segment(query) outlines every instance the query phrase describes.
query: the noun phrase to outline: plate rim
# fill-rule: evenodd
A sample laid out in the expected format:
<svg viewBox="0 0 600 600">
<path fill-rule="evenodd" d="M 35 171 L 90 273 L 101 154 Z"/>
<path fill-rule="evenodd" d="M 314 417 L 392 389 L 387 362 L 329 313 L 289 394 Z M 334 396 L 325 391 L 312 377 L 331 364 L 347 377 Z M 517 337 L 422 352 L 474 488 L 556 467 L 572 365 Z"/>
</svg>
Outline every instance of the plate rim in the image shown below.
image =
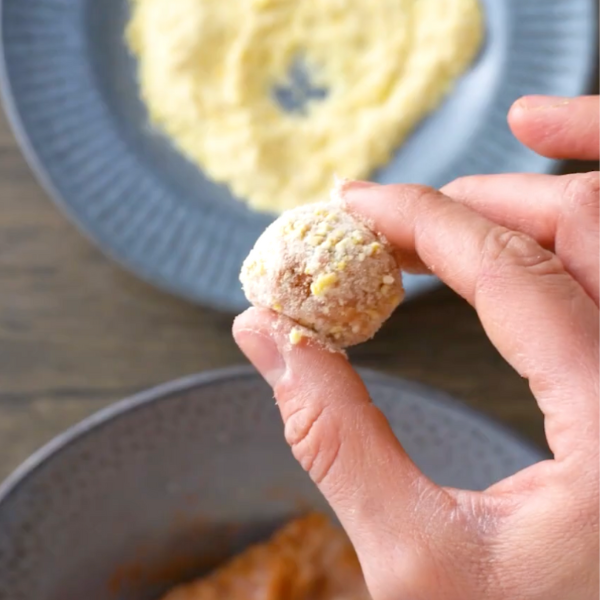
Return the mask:
<svg viewBox="0 0 600 600">
<path fill-rule="evenodd" d="M 3 35 L 4 0 L 0 0 L 0 103 L 3 107 L 10 128 L 20 150 L 34 177 L 50 200 L 55 204 L 84 239 L 126 272 L 165 293 L 188 301 L 195 305 L 205 306 L 222 313 L 230 313 L 240 311 L 233 308 L 233 302 L 226 306 L 202 293 L 194 294 L 129 257 L 122 256 L 106 241 L 86 227 L 57 188 L 43 162 L 35 149 L 25 126 L 10 80 Z M 579 88 L 579 95 L 590 91 L 596 78 L 596 58 L 589 57 L 581 79 L 575 87 Z M 593 19 L 586 31 L 586 44 L 590 49 L 598 45 L 598 26 L 597 19 Z M 418 297 L 439 286 L 441 282 L 435 278 L 424 289 L 418 290 L 408 300 Z M 557 170 L 562 161 L 549 162 L 542 172 L 551 173 Z M 598 16 L 598 3 L 594 0 L 587 0 L 594 15 Z"/>
<path fill-rule="evenodd" d="M 246 364 L 205 371 L 178 378 L 149 388 L 116 401 L 103 408 L 96 411 L 62 431 L 32 453 L 11 472 L 0 484 L 0 510 L 2 510 L 5 502 L 41 468 L 61 452 L 89 434 L 99 430 L 119 418 L 147 406 L 169 401 L 173 395 L 228 382 L 243 379 L 253 379 L 258 382 L 264 380 L 251 365 Z M 357 371 L 367 386 L 369 382 L 387 385 L 396 389 L 402 387 L 466 416 L 482 425 L 498 432 L 539 461 L 552 458 L 550 454 L 505 424 L 474 408 L 447 392 L 427 384 L 367 368 L 357 367 Z"/>
</svg>

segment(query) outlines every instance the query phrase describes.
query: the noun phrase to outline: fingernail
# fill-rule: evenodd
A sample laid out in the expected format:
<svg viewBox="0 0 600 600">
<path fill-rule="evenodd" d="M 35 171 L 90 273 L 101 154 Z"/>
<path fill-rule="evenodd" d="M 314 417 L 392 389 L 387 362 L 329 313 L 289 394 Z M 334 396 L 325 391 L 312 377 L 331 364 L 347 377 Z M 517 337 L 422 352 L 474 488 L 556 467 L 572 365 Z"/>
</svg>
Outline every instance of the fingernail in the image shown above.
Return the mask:
<svg viewBox="0 0 600 600">
<path fill-rule="evenodd" d="M 531 96 L 526 96 L 520 99 L 517 103 L 519 107 L 525 110 L 539 110 L 552 109 L 564 107 L 570 104 L 571 98 L 553 96 L 533 95 Z"/>
<path fill-rule="evenodd" d="M 378 184 L 371 182 L 355 180 L 352 180 L 345 183 L 341 190 L 341 195 L 344 200 L 348 195 L 352 195 L 356 192 L 362 191 L 380 186 Z"/>
<path fill-rule="evenodd" d="M 251 330 L 238 331 L 236 338 L 237 342 L 244 353 L 271 387 L 274 387 L 285 372 L 286 368 L 285 362 L 274 339 L 267 335 Z"/>
<path fill-rule="evenodd" d="M 358 180 L 351 180 L 346 184 L 347 186 L 346 190 L 347 189 L 360 189 L 377 186 L 378 184 L 373 182 Z"/>
<path fill-rule="evenodd" d="M 360 181 L 349 181 L 342 189 L 341 197 L 343 204 L 347 207 L 358 200 L 364 199 L 366 193 L 368 195 L 369 191 L 380 187 L 380 184 Z"/>
<path fill-rule="evenodd" d="M 347 193 L 356 190 L 369 188 L 378 185 L 374 183 L 365 181 L 343 179 L 336 176 L 334 179 L 334 186 L 331 193 L 331 198 L 333 201 L 341 203 L 342 207 L 345 203 Z"/>
</svg>

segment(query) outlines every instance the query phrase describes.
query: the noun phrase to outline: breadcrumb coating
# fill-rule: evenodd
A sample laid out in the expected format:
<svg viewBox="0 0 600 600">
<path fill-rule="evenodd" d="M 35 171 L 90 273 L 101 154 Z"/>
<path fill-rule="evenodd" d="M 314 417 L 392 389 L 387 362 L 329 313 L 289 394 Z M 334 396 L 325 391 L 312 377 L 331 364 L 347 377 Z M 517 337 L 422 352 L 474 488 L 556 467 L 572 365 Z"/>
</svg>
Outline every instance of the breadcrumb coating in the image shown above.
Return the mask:
<svg viewBox="0 0 600 600">
<path fill-rule="evenodd" d="M 404 293 L 400 269 L 394 252 L 385 239 L 344 209 L 334 190 L 332 201 L 299 207 L 284 213 L 265 230 L 244 262 L 240 277 L 246 297 L 255 306 L 269 308 L 288 317 L 300 325 L 314 332 L 324 343 L 340 349 L 363 342 L 372 337 L 403 299 Z M 292 344 L 299 344 L 304 337 L 299 330 L 293 329 L 289 336 Z"/>
</svg>

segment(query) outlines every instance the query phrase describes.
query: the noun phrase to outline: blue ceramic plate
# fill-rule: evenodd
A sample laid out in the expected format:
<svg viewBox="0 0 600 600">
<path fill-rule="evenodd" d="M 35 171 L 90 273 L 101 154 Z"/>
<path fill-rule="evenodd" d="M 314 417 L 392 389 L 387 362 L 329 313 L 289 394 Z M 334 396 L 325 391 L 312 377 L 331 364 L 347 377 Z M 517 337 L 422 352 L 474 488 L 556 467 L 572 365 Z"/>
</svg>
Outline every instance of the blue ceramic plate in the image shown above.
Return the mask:
<svg viewBox="0 0 600 600">
<path fill-rule="evenodd" d="M 224 188 L 211 182 L 148 125 L 146 110 L 138 98 L 134 65 L 122 38 L 128 14 L 127 0 L 3 0 L 1 9 L 3 49 L 2 76 L 6 108 L 27 157 L 48 191 L 79 226 L 109 254 L 145 279 L 176 294 L 204 304 L 235 311 L 247 306 L 237 278 L 241 262 L 271 218 L 251 212 Z M 415 182 L 438 186 L 465 174 L 516 171 L 546 172 L 553 169 L 553 163 L 526 150 L 509 134 L 505 114 L 514 100 L 527 93 L 575 95 L 585 92 L 592 75 L 597 20 L 595 0 L 483 0 L 488 38 L 479 59 L 440 109 L 423 123 L 384 169 L 375 175 L 379 182 Z M 418 294 L 436 282 L 428 278 L 408 278 L 408 297 Z"/>
<path fill-rule="evenodd" d="M 270 389 L 250 368 L 205 373 L 163 386 L 118 403 L 85 420 L 41 449 L 0 486 L 0 599 L 5 600 L 156 600 L 169 587 L 193 577 L 266 534 L 295 513 L 309 509 L 327 511 L 327 505 L 308 476 L 301 469 L 284 441 L 281 419 Z M 375 403 L 380 407 L 409 454 L 426 474 L 441 485 L 480 490 L 546 457 L 499 426 L 431 388 L 367 371 L 360 372 Z"/>
</svg>

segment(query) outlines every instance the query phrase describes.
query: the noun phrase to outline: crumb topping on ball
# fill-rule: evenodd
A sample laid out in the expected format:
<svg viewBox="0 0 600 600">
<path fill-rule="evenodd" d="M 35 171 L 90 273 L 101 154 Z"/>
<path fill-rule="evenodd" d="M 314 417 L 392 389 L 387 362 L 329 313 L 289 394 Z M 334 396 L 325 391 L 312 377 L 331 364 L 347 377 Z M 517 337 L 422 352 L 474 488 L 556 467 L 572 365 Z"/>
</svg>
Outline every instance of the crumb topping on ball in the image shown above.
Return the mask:
<svg viewBox="0 0 600 600">
<path fill-rule="evenodd" d="M 265 230 L 243 264 L 240 279 L 247 298 L 253 305 L 272 309 L 287 316 L 300 325 L 314 332 L 324 342 L 342 348 L 360 343 L 372 337 L 402 300 L 404 295 L 400 270 L 394 254 L 386 240 L 344 209 L 340 202 L 334 201 L 300 207 L 286 212 Z M 299 343 L 302 338 L 300 332 L 292 330 L 290 337 L 291 343 Z"/>
</svg>

